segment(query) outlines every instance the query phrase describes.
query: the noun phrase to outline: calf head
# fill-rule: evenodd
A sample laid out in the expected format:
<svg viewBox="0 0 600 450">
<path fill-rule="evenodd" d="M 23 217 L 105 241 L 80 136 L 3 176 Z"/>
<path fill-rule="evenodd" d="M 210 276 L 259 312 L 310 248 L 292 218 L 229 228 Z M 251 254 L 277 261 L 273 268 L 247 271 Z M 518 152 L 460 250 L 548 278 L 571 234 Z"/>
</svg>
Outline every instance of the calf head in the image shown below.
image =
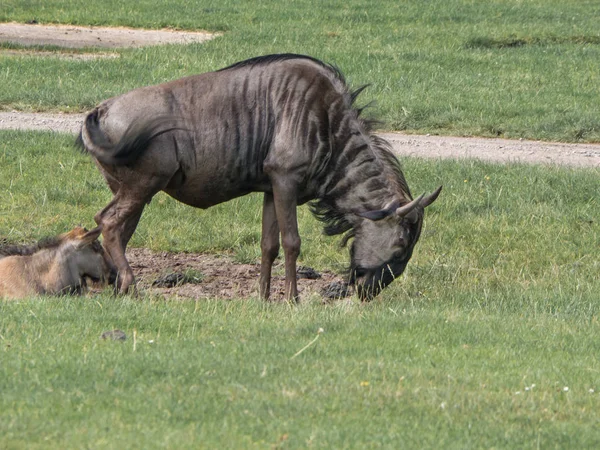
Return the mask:
<svg viewBox="0 0 600 450">
<path fill-rule="evenodd" d="M 77 227 L 70 231 L 60 236 L 61 242 L 65 249 L 65 255 L 68 260 L 69 269 L 72 274 L 76 274 L 80 279 L 89 278 L 95 282 L 114 284 L 116 279 L 117 272 L 110 258 L 107 254 L 98 240 L 102 230 L 98 227 L 90 231 L 81 227 Z"/>
</svg>

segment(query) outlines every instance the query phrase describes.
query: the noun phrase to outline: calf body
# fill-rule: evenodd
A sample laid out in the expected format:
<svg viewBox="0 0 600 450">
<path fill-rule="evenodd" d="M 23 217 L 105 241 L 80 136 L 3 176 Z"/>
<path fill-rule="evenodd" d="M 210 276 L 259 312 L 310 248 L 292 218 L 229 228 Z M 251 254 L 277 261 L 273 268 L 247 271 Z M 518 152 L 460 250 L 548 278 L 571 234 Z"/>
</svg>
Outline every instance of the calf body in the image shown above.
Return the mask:
<svg viewBox="0 0 600 450">
<path fill-rule="evenodd" d="M 89 232 L 82 228 L 78 227 L 73 230 L 47 242 L 29 247 L 18 247 L 0 248 L 0 297 L 9 298 L 21 298 L 29 296 L 47 294 L 66 294 L 80 292 L 85 285 L 85 278 L 89 277 L 94 280 L 114 281 L 115 273 L 110 262 L 106 257 L 103 249 L 97 239 L 101 232 L 99 228 Z"/>
</svg>

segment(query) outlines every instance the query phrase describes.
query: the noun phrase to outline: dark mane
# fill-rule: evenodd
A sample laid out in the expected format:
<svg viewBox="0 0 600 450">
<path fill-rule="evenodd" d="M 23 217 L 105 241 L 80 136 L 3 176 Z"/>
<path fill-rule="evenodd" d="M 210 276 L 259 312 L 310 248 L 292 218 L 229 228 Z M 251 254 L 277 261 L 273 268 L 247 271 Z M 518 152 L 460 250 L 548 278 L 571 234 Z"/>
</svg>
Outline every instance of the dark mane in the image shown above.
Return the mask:
<svg viewBox="0 0 600 450">
<path fill-rule="evenodd" d="M 370 143 L 370 148 L 378 159 L 382 162 L 389 181 L 393 187 L 394 191 L 406 199 L 406 203 L 412 200 L 412 195 L 404 176 L 400 162 L 393 152 L 390 143 L 386 140 L 374 134 L 372 130 L 375 124 L 381 124 L 376 120 L 359 118 L 365 107 L 360 108 L 354 107 L 357 119 L 360 121 L 365 130 L 369 133 Z M 338 235 L 346 232 L 342 239 L 341 245 L 345 246 L 349 240 L 354 237 L 354 233 L 353 226 L 347 214 L 336 209 L 334 199 L 330 197 L 326 196 L 309 203 L 309 207 L 313 215 L 320 221 L 324 223 L 324 233 L 329 236 Z M 367 86 L 362 86 L 353 92 L 349 92 L 351 102 L 353 105 L 357 97 Z"/>
<path fill-rule="evenodd" d="M 345 79 L 341 71 L 335 66 L 324 62 L 310 56 L 290 53 L 285 53 L 281 54 L 274 54 L 255 57 L 235 63 L 219 70 L 217 72 L 251 66 L 256 66 L 267 65 L 273 63 L 295 59 L 301 59 L 310 61 L 329 71 L 340 81 L 345 84 Z M 361 87 L 356 94 L 360 93 Z"/>
<path fill-rule="evenodd" d="M 413 198 L 403 173 L 400 162 L 393 152 L 391 145 L 388 141 L 374 134 L 370 134 L 372 149 L 378 158 L 379 157 L 384 163 L 385 170 L 389 170 L 389 181 L 393 184 L 396 191 L 398 192 L 408 201 L 412 200 Z"/>
<path fill-rule="evenodd" d="M 0 246 L 0 258 L 10 256 L 26 256 L 34 254 L 41 250 L 47 249 L 51 249 L 55 248 L 59 246 L 61 241 L 59 237 L 50 237 L 48 238 L 44 238 L 34 244 L 24 245 L 6 245 Z"/>
<path fill-rule="evenodd" d="M 343 233 L 347 233 L 342 239 L 342 246 L 346 245 L 349 240 L 354 237 L 353 226 L 349 219 L 348 214 L 341 212 L 335 208 L 335 203 L 333 198 L 326 196 L 309 203 L 309 207 L 312 213 L 319 221 L 324 223 L 324 233 L 328 236 L 338 235 Z M 412 196 L 402 171 L 400 162 L 393 153 L 389 144 L 386 140 L 375 135 L 371 134 L 370 137 L 372 143 L 371 148 L 375 154 L 383 163 L 385 172 L 388 172 L 388 179 L 394 186 L 394 190 L 396 191 L 406 199 L 406 203 L 412 200 Z"/>
</svg>

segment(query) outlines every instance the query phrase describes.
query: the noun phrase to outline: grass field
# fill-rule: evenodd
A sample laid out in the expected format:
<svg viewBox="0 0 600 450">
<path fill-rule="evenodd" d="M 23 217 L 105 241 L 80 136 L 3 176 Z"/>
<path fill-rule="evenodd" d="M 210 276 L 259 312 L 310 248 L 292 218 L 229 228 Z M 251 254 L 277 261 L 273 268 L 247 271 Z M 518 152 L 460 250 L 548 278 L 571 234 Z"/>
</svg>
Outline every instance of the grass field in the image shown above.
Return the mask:
<svg viewBox="0 0 600 450">
<path fill-rule="evenodd" d="M 0 424 L 3 448 L 338 448 L 594 448 L 599 445 L 598 324 L 597 305 L 589 309 L 591 298 L 569 311 L 558 292 L 546 299 L 554 308 L 536 311 L 532 305 L 520 309 L 455 302 L 450 298 L 408 300 L 399 297 L 370 305 L 342 303 L 329 307 L 306 302 L 294 308 L 281 304 L 265 304 L 256 300 L 236 301 L 167 302 L 148 299 L 47 299 L 0 305 L 2 320 Z M 101 341 L 100 332 L 117 327 L 129 335 L 125 342 Z M 319 339 L 296 358 L 291 358 L 319 335 Z M 521 293 L 521 300 L 535 301 L 531 293 Z"/>
<path fill-rule="evenodd" d="M 600 69 L 600 35 L 597 24 L 600 17 L 600 4 L 595 1 L 569 0 L 502 0 L 482 2 L 459 0 L 419 2 L 379 0 L 376 7 L 366 1 L 324 2 L 301 0 L 290 2 L 243 2 L 227 0 L 195 2 L 176 0 L 165 3 L 149 0 L 129 3 L 113 0 L 93 3 L 83 0 L 4 0 L 0 20 L 147 27 L 168 27 L 220 31 L 224 35 L 204 44 L 120 51 L 122 58 L 81 62 L 26 56 L 0 56 L 0 109 L 86 111 L 101 100 L 136 87 L 222 67 L 239 60 L 263 54 L 289 52 L 308 54 L 338 65 L 354 86 L 372 83 L 363 101 L 376 100 L 379 114 L 387 129 L 444 134 L 498 136 L 569 141 L 600 141 L 600 128 L 598 116 Z"/>
<path fill-rule="evenodd" d="M 402 161 L 407 181 L 416 195 L 444 184 L 443 194 L 427 211 L 424 232 L 405 273 L 370 304 L 361 304 L 354 298 L 325 305 L 314 295 L 294 306 L 248 298 L 231 301 L 114 297 L 109 293 L 79 298 L 35 298 L 17 302 L 0 301 L 0 449 L 100 448 L 597 448 L 600 444 L 599 298 L 600 170 L 409 159 Z M 339 64 L 353 84 L 373 83 L 363 101 L 375 99 L 388 128 L 425 132 L 598 141 L 598 3 L 585 1 L 405 2 L 349 2 L 323 4 L 306 0 L 284 3 L 203 2 L 27 1 L 3 0 L 0 20 L 221 30 L 224 35 L 206 44 L 120 51 L 120 60 L 81 62 L 0 55 L 0 109 L 83 111 L 107 97 L 135 87 L 219 67 L 256 54 L 287 51 L 307 53 Z M 93 226 L 92 216 L 110 200 L 110 193 L 89 158 L 72 148 L 73 137 L 53 133 L 0 131 L 0 237 L 16 244 L 63 232 L 76 224 Z M 256 261 L 259 256 L 261 198 L 252 195 L 203 211 L 187 207 L 160 193 L 147 208 L 131 244 L 158 250 L 230 253 L 239 261 Z M 303 246 L 300 263 L 320 269 L 341 270 L 347 263 L 347 250 L 338 248 L 339 239 L 323 237 L 317 222 L 303 206 L 299 215 Z M 101 341 L 101 332 L 117 328 L 127 333 L 125 342 Z"/>
</svg>

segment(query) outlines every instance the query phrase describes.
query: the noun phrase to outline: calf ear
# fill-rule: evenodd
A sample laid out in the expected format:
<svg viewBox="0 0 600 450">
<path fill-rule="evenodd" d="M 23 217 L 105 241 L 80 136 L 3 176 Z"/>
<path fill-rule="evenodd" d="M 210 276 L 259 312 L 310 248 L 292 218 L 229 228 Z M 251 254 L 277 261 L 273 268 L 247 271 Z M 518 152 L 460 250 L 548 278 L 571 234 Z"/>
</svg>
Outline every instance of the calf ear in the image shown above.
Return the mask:
<svg viewBox="0 0 600 450">
<path fill-rule="evenodd" d="M 100 235 L 102 231 L 102 227 L 97 227 L 92 230 L 91 230 L 86 233 L 80 238 L 82 246 L 83 245 L 89 244 L 91 243 L 97 239 Z"/>
<path fill-rule="evenodd" d="M 67 241 L 79 239 L 82 239 L 85 234 L 87 231 L 86 229 L 80 226 L 75 226 L 71 231 L 61 234 L 60 237 L 61 241 Z"/>
</svg>

